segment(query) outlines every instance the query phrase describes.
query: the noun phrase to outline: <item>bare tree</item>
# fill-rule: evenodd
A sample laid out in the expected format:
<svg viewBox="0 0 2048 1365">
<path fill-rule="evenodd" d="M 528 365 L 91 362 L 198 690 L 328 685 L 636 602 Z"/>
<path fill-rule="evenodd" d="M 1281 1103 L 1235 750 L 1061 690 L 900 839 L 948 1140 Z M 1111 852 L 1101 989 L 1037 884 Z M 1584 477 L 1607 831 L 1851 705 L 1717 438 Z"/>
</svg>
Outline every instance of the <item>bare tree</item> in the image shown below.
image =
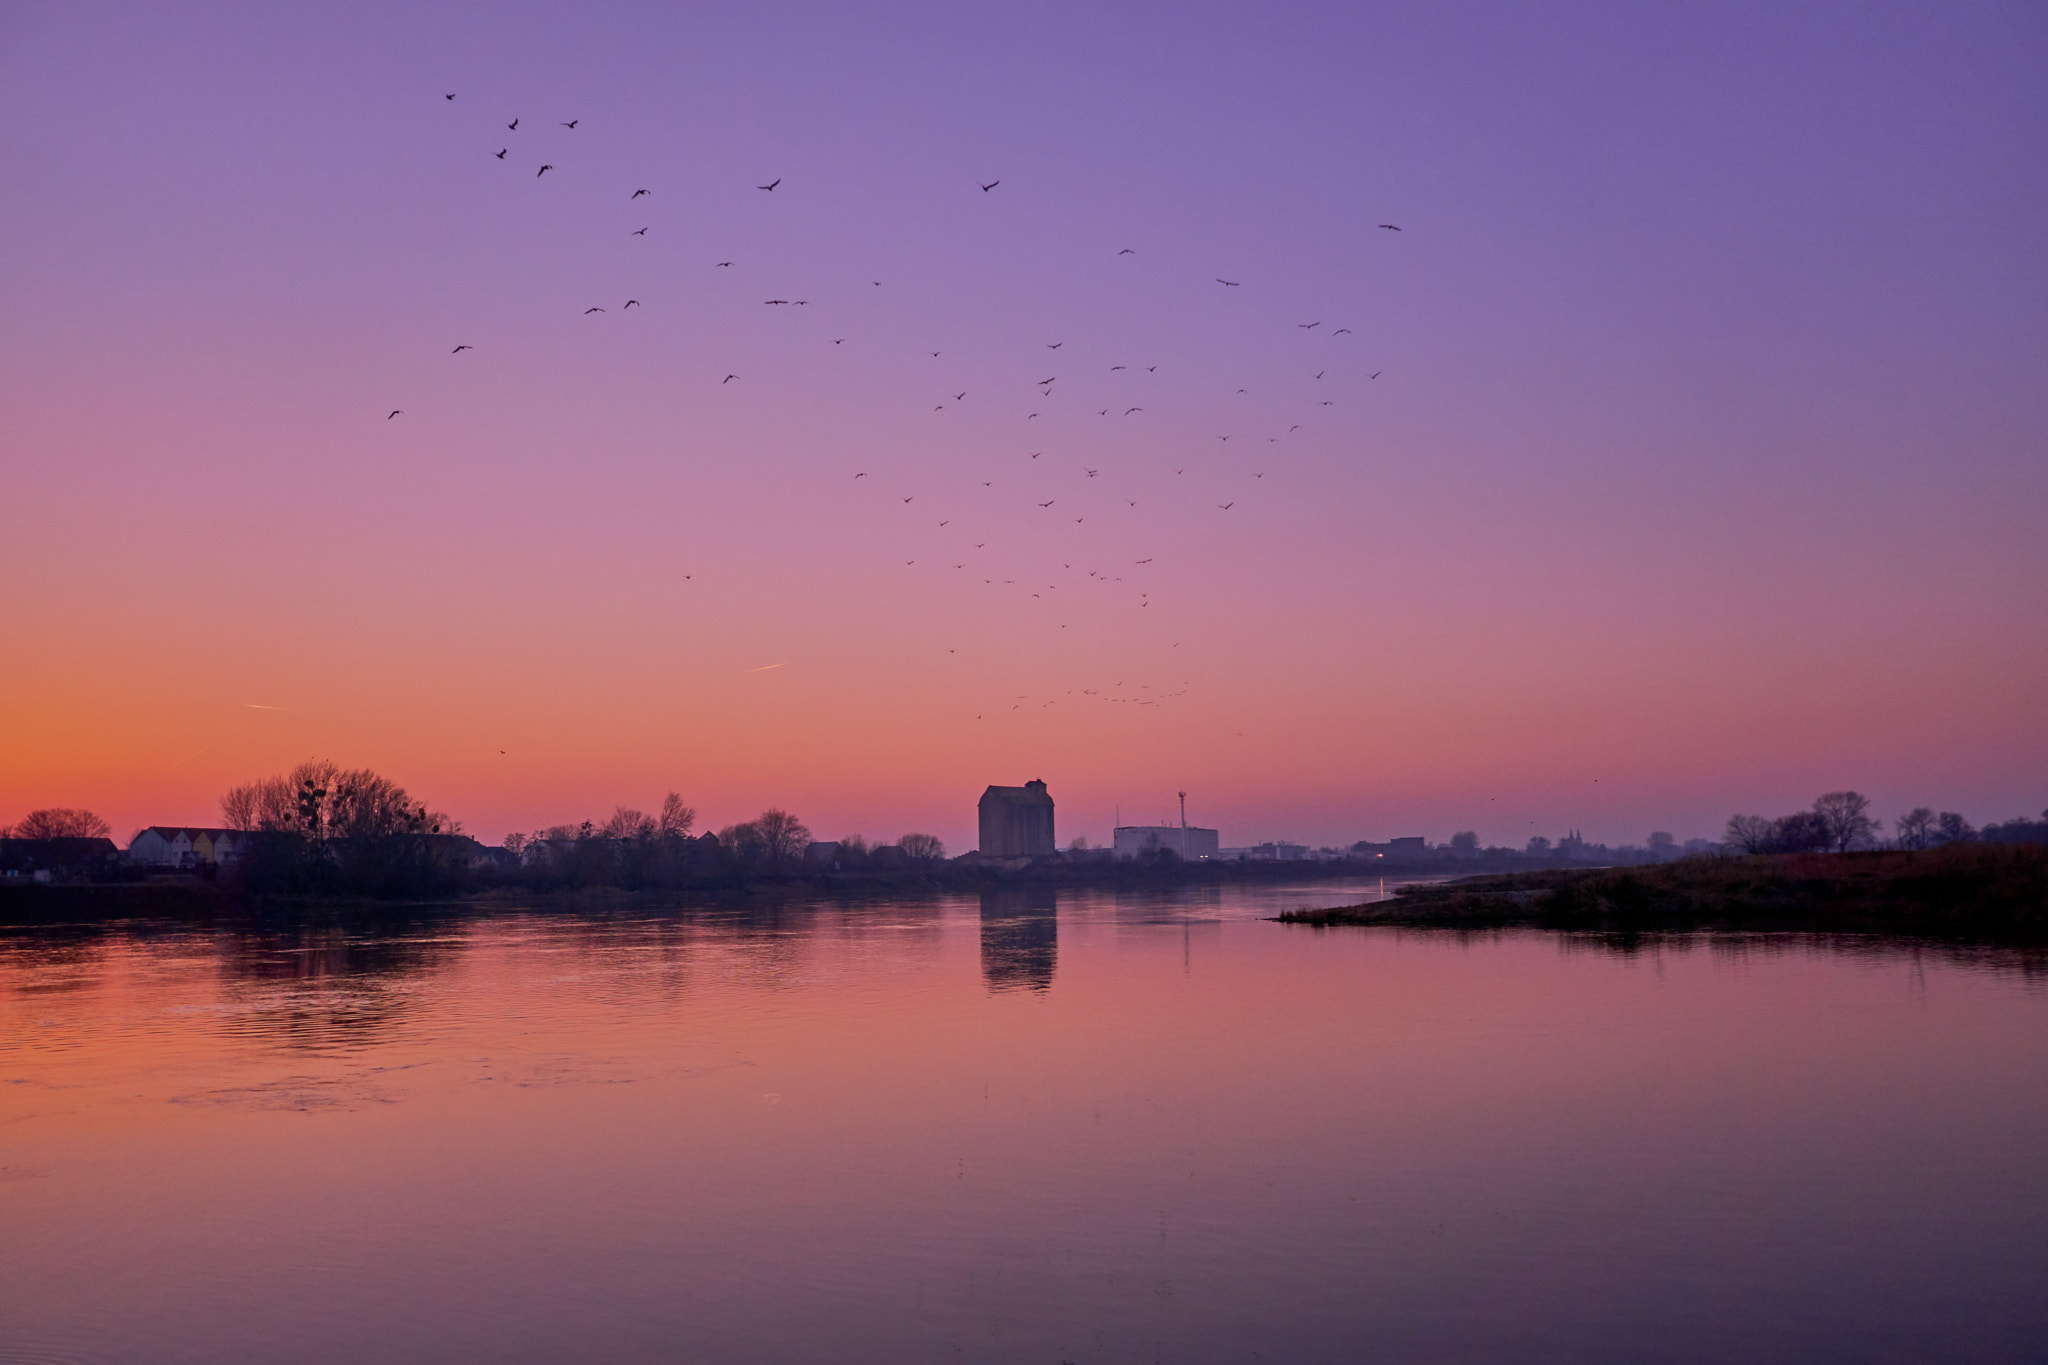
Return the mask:
<svg viewBox="0 0 2048 1365">
<path fill-rule="evenodd" d="M 1961 842 L 1974 841 L 1977 837 L 1977 830 L 1959 813 L 1950 811 L 1939 814 L 1937 825 L 1940 843 Z"/>
<path fill-rule="evenodd" d="M 260 797 L 257 783 L 232 788 L 220 797 L 219 804 L 225 827 L 232 830 L 247 832 L 259 829 Z"/>
<path fill-rule="evenodd" d="M 921 833 L 907 833 L 899 839 L 898 846 L 906 857 L 915 861 L 937 861 L 945 856 L 944 844 L 937 837 Z"/>
<path fill-rule="evenodd" d="M 793 815 L 778 808 L 771 808 L 763 813 L 754 823 L 758 830 L 764 855 L 770 864 L 779 868 L 792 866 L 799 862 L 812 838 L 810 830 Z"/>
<path fill-rule="evenodd" d="M 67 808 L 45 808 L 29 812 L 12 830 L 11 838 L 36 840 L 62 838 L 103 838 L 110 835 L 112 829 L 107 822 L 88 810 Z"/>
<path fill-rule="evenodd" d="M 1814 801 L 1812 811 L 1821 821 L 1827 836 L 1827 847 L 1838 853 L 1874 846 L 1879 829 L 1878 823 L 1868 815 L 1870 800 L 1855 791 L 1844 790 L 1824 794 Z"/>
<path fill-rule="evenodd" d="M 1723 842 L 1748 854 L 1758 854 L 1770 851 L 1774 840 L 1776 822 L 1758 815 L 1734 815 L 1729 818 Z"/>
<path fill-rule="evenodd" d="M 1937 817 L 1931 809 L 1926 807 L 1917 807 L 1897 817 L 1894 823 L 1896 844 L 1903 849 L 1915 850 L 1927 848 L 1937 841 Z"/>
<path fill-rule="evenodd" d="M 605 838 L 618 840 L 645 839 L 654 835 L 657 829 L 656 821 L 644 813 L 617 805 L 612 815 L 600 828 L 599 833 Z"/>
<path fill-rule="evenodd" d="M 693 807 L 684 804 L 678 793 L 670 792 L 665 796 L 658 820 L 658 832 L 663 838 L 680 839 L 689 837 L 695 823 L 697 812 Z"/>
</svg>

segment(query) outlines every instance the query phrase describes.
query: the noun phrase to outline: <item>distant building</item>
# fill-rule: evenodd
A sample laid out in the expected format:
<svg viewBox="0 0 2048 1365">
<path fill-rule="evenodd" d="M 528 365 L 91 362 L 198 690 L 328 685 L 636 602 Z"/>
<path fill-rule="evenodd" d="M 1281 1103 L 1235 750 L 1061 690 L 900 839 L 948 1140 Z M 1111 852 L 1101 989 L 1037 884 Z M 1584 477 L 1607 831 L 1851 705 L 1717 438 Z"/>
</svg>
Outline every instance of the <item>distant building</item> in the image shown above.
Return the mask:
<svg viewBox="0 0 2048 1365">
<path fill-rule="evenodd" d="M 1131 859 L 1162 850 L 1169 850 L 1183 859 L 1211 859 L 1219 856 L 1219 834 L 1217 830 L 1171 825 L 1117 827 L 1113 833 L 1114 856 L 1119 859 Z"/>
<path fill-rule="evenodd" d="M 1223 855 L 1243 860 L 1258 861 L 1303 861 L 1311 859 L 1313 852 L 1308 846 L 1279 841 L 1222 850 Z"/>
<path fill-rule="evenodd" d="M 1026 857 L 1049 856 L 1055 852 L 1054 803 L 1043 780 L 1035 779 L 1020 787 L 988 786 L 979 802 L 979 852 L 985 857 Z"/>
<path fill-rule="evenodd" d="M 154 867 L 192 867 L 237 861 L 243 854 L 248 835 L 241 831 L 212 828 L 151 826 L 137 832 L 127 851 L 128 861 Z"/>
</svg>

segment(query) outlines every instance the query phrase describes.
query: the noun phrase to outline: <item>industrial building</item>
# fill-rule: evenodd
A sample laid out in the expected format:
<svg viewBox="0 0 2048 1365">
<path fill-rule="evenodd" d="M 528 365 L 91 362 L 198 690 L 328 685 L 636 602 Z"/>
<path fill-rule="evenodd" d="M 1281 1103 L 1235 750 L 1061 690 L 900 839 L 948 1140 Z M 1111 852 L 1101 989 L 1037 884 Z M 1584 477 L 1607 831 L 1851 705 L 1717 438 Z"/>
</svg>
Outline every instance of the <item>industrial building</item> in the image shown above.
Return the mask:
<svg viewBox="0 0 2048 1365">
<path fill-rule="evenodd" d="M 1217 830 L 1175 825 L 1159 826 L 1118 826 L 1113 832 L 1114 856 L 1120 859 L 1132 859 L 1166 850 L 1183 859 L 1205 859 L 1219 857 L 1219 834 Z"/>
<path fill-rule="evenodd" d="M 1043 780 L 1035 779 L 1020 787 L 988 786 L 979 802 L 979 851 L 982 856 L 1007 858 L 1051 856 L 1055 851 L 1054 803 Z"/>
</svg>

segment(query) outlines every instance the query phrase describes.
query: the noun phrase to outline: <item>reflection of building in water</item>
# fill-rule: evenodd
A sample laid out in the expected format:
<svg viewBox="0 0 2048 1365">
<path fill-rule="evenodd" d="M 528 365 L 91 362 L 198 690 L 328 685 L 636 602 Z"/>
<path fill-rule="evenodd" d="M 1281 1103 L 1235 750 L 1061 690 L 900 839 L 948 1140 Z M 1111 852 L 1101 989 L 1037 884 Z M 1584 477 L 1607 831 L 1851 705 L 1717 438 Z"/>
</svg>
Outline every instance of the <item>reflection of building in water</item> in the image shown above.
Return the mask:
<svg viewBox="0 0 2048 1365">
<path fill-rule="evenodd" d="M 991 991 L 1019 989 L 1046 991 L 1053 981 L 1057 952 L 1057 896 L 1052 888 L 985 890 L 981 896 L 981 935 L 982 967 L 986 985 Z"/>
<path fill-rule="evenodd" d="M 1055 852 L 1054 803 L 1043 780 L 1035 779 L 1020 787 L 988 786 L 979 802 L 979 852 L 985 857 L 1029 857 L 1050 856 Z"/>
</svg>

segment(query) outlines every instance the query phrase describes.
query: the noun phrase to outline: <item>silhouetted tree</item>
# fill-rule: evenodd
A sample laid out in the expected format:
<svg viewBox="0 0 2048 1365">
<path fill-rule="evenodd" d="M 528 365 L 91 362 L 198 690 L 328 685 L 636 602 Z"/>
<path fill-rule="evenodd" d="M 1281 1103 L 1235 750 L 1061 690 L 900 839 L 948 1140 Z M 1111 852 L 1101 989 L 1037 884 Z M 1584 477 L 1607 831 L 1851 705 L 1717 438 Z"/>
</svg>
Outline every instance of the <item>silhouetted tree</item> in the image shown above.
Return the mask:
<svg viewBox="0 0 2048 1365">
<path fill-rule="evenodd" d="M 1878 823 L 1869 816 L 1870 800 L 1857 792 L 1845 790 L 1824 794 L 1815 800 L 1812 810 L 1826 832 L 1828 842 L 1826 846 L 1839 853 L 1874 846 L 1879 829 Z"/>
<path fill-rule="evenodd" d="M 914 861 L 937 861 L 945 856 L 944 844 L 933 835 L 918 833 L 909 833 L 902 836 L 897 845 L 906 857 Z"/>
<path fill-rule="evenodd" d="M 1977 839 L 1977 831 L 1960 813 L 1949 811 L 1941 813 L 1937 821 L 1938 843 L 1968 842 Z"/>
<path fill-rule="evenodd" d="M 39 840 L 65 838 L 102 838 L 110 836 L 111 828 L 107 822 L 88 810 L 67 808 L 45 808 L 29 812 L 11 831 L 0 829 L 0 836 L 28 840 Z"/>
<path fill-rule="evenodd" d="M 684 839 L 689 837 L 697 816 L 695 808 L 685 805 L 677 792 L 669 792 L 664 799 L 657 825 L 659 835 L 666 839 Z"/>
<path fill-rule="evenodd" d="M 1450 841 L 1450 848 L 1463 852 L 1477 851 L 1479 847 L 1479 840 L 1476 832 L 1472 831 L 1455 832 Z"/>
<path fill-rule="evenodd" d="M 1937 817 L 1931 808 L 1917 807 L 1897 817 L 1894 823 L 1896 844 L 1899 848 L 1911 850 L 1925 849 L 1937 842 Z"/>
<path fill-rule="evenodd" d="M 656 833 L 658 826 L 653 818 L 639 811 L 617 805 L 612 815 L 598 831 L 600 837 L 616 840 L 647 839 Z"/>
<path fill-rule="evenodd" d="M 1532 836 L 1527 842 L 1526 851 L 1531 854 L 1548 854 L 1551 849 L 1551 842 L 1546 836 Z"/>
<path fill-rule="evenodd" d="M 1647 837 L 1647 852 L 1654 858 L 1661 860 L 1668 860 L 1678 855 L 1677 841 L 1673 835 L 1664 831 L 1654 831 Z"/>
<path fill-rule="evenodd" d="M 1747 854 L 1759 854 L 1773 851 L 1777 822 L 1758 815 L 1738 815 L 1730 816 L 1724 835 L 1724 843 Z"/>
</svg>

